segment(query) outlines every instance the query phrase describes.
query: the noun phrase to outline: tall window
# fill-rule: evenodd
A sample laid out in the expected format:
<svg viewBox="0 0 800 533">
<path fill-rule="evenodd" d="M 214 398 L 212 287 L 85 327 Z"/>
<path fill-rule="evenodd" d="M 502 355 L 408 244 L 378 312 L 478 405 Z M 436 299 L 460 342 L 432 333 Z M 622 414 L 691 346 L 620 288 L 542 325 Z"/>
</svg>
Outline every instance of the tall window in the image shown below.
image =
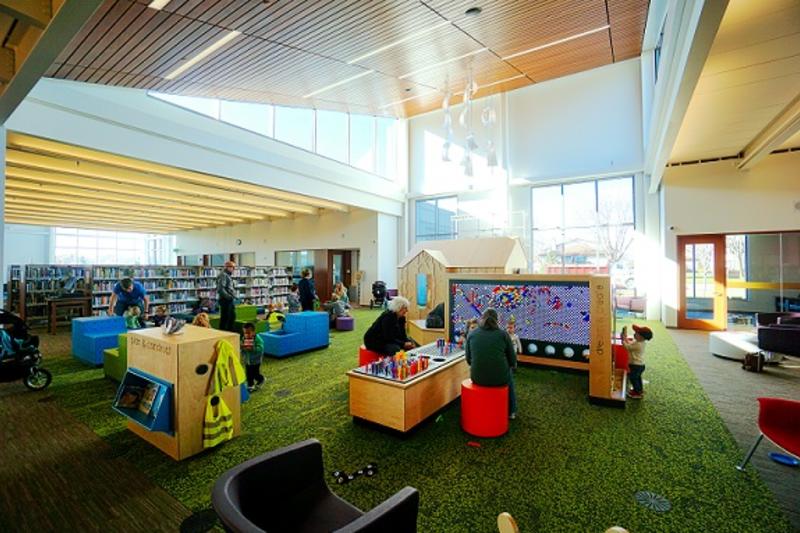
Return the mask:
<svg viewBox="0 0 800 533">
<path fill-rule="evenodd" d="M 533 254 L 534 271 L 538 273 L 580 274 L 595 273 L 608 273 L 617 287 L 634 288 L 633 262 L 629 252 L 634 232 L 633 177 L 625 177 L 532 188 Z"/>
<path fill-rule="evenodd" d="M 167 102 L 254 132 L 336 160 L 392 180 L 397 177 L 397 120 L 393 118 L 293 107 L 166 94 L 150 92 L 151 96 Z"/>
<path fill-rule="evenodd" d="M 452 218 L 456 216 L 458 210 L 457 203 L 457 196 L 449 197 L 420 200 L 416 201 L 415 224 L 416 228 L 415 235 L 416 242 L 428 240 L 444 240 L 457 238 L 456 237 Z"/>
<path fill-rule="evenodd" d="M 55 233 L 54 263 L 59 264 L 148 264 L 147 242 L 152 236 L 146 234 L 57 227 Z"/>
</svg>

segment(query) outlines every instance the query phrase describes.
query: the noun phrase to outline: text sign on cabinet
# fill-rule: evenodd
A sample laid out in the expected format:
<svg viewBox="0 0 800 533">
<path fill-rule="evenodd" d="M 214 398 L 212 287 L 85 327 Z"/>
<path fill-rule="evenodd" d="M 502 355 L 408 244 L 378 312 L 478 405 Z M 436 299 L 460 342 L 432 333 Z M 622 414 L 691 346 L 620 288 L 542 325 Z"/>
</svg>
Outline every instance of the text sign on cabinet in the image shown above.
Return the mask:
<svg viewBox="0 0 800 533">
<path fill-rule="evenodd" d="M 142 350 L 150 351 L 159 355 L 171 355 L 173 347 L 170 344 L 157 342 L 149 339 L 144 339 L 137 336 L 131 336 L 130 339 L 131 346 L 136 346 L 141 347 Z"/>
</svg>

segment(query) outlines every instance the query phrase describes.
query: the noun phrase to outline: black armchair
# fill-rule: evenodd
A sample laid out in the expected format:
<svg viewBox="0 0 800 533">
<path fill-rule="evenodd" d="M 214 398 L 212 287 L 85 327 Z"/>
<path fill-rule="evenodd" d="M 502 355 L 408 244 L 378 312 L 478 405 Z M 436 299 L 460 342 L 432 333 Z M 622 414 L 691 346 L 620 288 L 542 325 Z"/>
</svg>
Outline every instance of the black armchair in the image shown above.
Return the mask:
<svg viewBox="0 0 800 533">
<path fill-rule="evenodd" d="M 226 529 L 235 532 L 286 532 L 301 533 L 324 532 L 351 533 L 415 533 L 419 502 L 419 492 L 407 486 L 366 514 L 331 492 L 324 480 L 321 443 L 315 439 L 309 439 L 256 457 L 225 472 L 215 485 L 212 494 L 212 504 Z"/>
</svg>

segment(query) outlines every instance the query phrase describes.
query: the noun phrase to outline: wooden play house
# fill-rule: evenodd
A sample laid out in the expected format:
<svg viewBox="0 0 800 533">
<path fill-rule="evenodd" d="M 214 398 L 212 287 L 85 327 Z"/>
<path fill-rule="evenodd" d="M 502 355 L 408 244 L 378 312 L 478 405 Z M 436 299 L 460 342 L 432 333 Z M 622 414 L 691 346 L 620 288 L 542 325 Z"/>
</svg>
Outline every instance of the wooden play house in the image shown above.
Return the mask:
<svg viewBox="0 0 800 533">
<path fill-rule="evenodd" d="M 424 320 L 428 313 L 438 304 L 444 302 L 447 292 L 446 278 L 450 274 L 458 273 L 473 274 L 511 274 L 527 271 L 527 260 L 523 249 L 517 238 L 503 237 L 496 238 L 447 240 L 441 241 L 426 241 L 416 244 L 399 265 L 399 294 L 409 299 L 411 304 L 408 315 L 409 320 Z"/>
</svg>

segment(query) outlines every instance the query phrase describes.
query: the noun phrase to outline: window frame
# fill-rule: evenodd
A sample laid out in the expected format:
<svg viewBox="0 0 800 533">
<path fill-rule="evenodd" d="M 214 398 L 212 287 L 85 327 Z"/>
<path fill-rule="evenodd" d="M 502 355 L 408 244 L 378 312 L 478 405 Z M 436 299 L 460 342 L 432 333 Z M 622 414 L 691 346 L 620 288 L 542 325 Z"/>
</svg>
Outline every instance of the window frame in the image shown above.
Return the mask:
<svg viewBox="0 0 800 533">
<path fill-rule="evenodd" d="M 451 228 L 447 233 L 439 231 L 439 202 L 453 200 L 455 203 L 455 211 L 452 216 L 458 216 L 458 195 L 447 195 L 425 198 L 419 198 L 414 200 L 414 243 L 430 240 L 448 240 L 457 239 L 457 229 L 453 226 L 451 220 Z M 435 229 L 433 233 L 419 234 L 419 227 L 418 206 L 424 202 L 430 203 L 432 200 L 434 203 L 434 223 Z"/>
</svg>

